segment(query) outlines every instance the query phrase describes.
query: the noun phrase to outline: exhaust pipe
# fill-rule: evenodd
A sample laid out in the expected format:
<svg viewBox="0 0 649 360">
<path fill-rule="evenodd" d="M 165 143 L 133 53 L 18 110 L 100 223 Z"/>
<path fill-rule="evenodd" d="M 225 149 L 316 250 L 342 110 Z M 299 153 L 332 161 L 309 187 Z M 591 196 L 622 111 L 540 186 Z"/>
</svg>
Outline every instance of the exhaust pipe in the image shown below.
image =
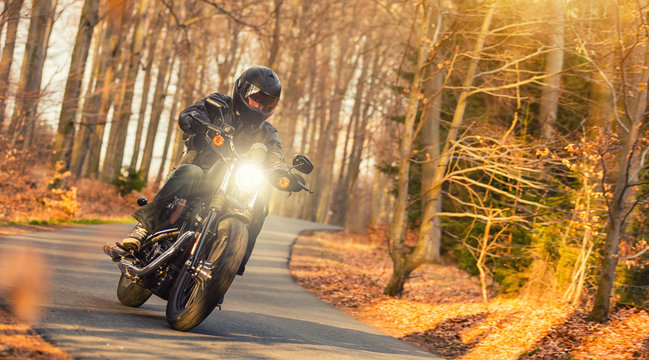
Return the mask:
<svg viewBox="0 0 649 360">
<path fill-rule="evenodd" d="M 142 268 L 135 266 L 131 260 L 123 259 L 118 264 L 121 272 L 128 277 L 132 278 L 146 276 L 156 269 L 170 258 L 187 240 L 195 236 L 195 231 L 188 231 L 181 236 L 171 247 L 146 266 Z"/>
</svg>

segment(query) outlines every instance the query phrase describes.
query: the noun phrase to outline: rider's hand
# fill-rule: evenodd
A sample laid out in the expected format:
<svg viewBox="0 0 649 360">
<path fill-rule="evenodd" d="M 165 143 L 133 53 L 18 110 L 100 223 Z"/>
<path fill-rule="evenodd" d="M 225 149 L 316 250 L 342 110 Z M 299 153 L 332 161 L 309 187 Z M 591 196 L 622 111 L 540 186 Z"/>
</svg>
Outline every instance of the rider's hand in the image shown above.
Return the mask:
<svg viewBox="0 0 649 360">
<path fill-rule="evenodd" d="M 190 134 L 196 134 L 204 131 L 205 127 L 203 124 L 210 122 L 207 116 L 197 111 L 193 111 L 187 114 L 183 114 L 179 120 L 179 124 L 181 128 L 185 133 Z"/>
<path fill-rule="evenodd" d="M 287 169 L 276 169 L 269 175 L 271 183 L 278 189 L 283 191 L 292 192 L 297 192 L 303 189 L 301 185 L 305 184 L 305 180 L 301 175 L 297 174 L 290 173 Z"/>
<path fill-rule="evenodd" d="M 291 176 L 290 180 L 292 185 L 299 187 L 299 189 L 295 191 L 297 191 L 302 190 L 302 186 L 299 185 L 305 185 L 305 181 L 304 177 L 299 174 L 291 174 Z"/>
</svg>

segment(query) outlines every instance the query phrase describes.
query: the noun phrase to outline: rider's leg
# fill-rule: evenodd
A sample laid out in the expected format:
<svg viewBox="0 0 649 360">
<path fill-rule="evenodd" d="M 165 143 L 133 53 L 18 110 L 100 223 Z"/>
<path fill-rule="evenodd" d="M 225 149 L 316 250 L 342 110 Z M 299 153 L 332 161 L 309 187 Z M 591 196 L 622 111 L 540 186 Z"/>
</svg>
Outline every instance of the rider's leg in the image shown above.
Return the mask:
<svg viewBox="0 0 649 360">
<path fill-rule="evenodd" d="M 139 222 L 123 241 L 117 245 L 125 249 L 139 249 L 141 243 L 149 233 L 160 230 L 165 225 L 165 221 L 162 217 L 166 205 L 176 197 L 187 197 L 198 192 L 204 176 L 204 172 L 200 167 L 190 164 L 186 164 L 177 168 L 171 175 L 163 186 L 150 203 L 136 210 L 132 215 Z"/>
</svg>

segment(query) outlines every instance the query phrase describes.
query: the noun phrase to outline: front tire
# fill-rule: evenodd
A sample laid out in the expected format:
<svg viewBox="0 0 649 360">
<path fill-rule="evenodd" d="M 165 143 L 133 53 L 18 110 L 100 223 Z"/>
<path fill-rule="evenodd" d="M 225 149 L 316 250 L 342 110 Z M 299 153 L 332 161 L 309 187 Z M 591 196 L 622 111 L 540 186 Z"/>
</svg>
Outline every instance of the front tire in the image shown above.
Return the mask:
<svg viewBox="0 0 649 360">
<path fill-rule="evenodd" d="M 170 326 L 176 330 L 187 331 L 201 323 L 213 310 L 229 288 L 237 272 L 245 254 L 248 240 L 248 230 L 245 224 L 237 219 L 229 218 L 222 221 L 219 225 L 216 237 L 212 240 L 212 244 L 208 244 L 205 252 L 206 256 L 200 257 L 212 264 L 211 278 L 202 287 L 187 270 L 185 265 L 181 271 L 171 291 L 166 309 L 166 317 Z"/>
<path fill-rule="evenodd" d="M 124 305 L 132 307 L 138 307 L 147 301 L 152 294 L 151 291 L 139 285 L 128 278 L 123 274 L 122 274 L 119 281 L 117 289 L 117 296 L 120 302 Z"/>
</svg>

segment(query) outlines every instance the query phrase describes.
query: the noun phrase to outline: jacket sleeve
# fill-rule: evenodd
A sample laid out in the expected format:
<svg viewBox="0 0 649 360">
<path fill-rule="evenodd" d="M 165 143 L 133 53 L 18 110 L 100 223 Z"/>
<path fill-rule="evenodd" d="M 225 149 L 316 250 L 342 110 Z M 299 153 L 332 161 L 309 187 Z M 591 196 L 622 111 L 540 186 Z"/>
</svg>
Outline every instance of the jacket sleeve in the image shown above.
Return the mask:
<svg viewBox="0 0 649 360">
<path fill-rule="evenodd" d="M 217 93 L 213 93 L 207 97 L 196 102 L 182 111 L 179 116 L 178 121 L 180 128 L 187 134 L 195 134 L 202 128 L 195 119 L 197 118 L 210 123 L 216 123 L 222 115 L 224 118 L 230 115 L 229 109 L 227 101 L 223 97 L 223 95 Z M 218 114 L 211 114 L 206 110 L 205 101 L 209 101 L 216 105 L 219 110 Z"/>
<path fill-rule="evenodd" d="M 261 130 L 263 134 L 264 138 L 264 144 L 266 145 L 268 152 L 268 156 L 266 162 L 267 167 L 279 167 L 288 168 L 282 150 L 282 146 L 279 137 L 278 130 L 274 126 L 267 122 L 263 122 L 261 126 Z"/>
</svg>

